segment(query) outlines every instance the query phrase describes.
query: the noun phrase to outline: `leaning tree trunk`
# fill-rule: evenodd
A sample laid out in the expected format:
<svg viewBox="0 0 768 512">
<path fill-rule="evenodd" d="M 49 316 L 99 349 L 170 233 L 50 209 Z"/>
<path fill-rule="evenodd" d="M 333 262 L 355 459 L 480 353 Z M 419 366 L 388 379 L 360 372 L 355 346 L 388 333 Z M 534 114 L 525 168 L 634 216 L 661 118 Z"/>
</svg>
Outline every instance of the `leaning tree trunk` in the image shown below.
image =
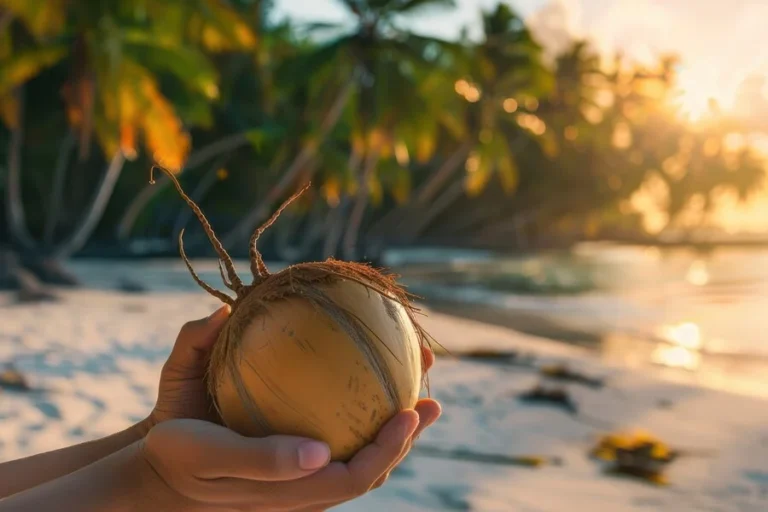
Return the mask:
<svg viewBox="0 0 768 512">
<path fill-rule="evenodd" d="M 65 138 L 60 148 L 56 163 L 53 182 L 44 229 L 43 238 L 44 245 L 48 247 L 52 246 L 54 242 L 55 232 L 63 199 L 66 171 L 73 148 L 74 149 L 76 140 L 74 132 L 70 132 Z"/>
<path fill-rule="evenodd" d="M 118 240 L 124 240 L 128 238 L 140 215 L 150 201 L 172 181 L 164 175 L 157 179 L 154 186 L 148 185 L 137 195 L 129 205 L 118 224 L 117 235 Z M 195 167 L 221 154 L 229 152 L 248 144 L 249 140 L 246 133 L 239 133 L 224 137 L 192 153 L 185 164 L 185 168 Z"/>
<path fill-rule="evenodd" d="M 357 245 L 358 237 L 363 218 L 368 205 L 370 194 L 369 185 L 380 158 L 380 153 L 377 149 L 373 149 L 367 156 L 360 178 L 356 197 L 343 240 L 343 252 L 344 258 L 348 261 L 353 261 L 357 259 Z"/>
<path fill-rule="evenodd" d="M 7 170 L 6 203 L 9 232 L 14 243 L 19 245 L 26 250 L 33 250 L 36 245 L 28 230 L 23 205 L 21 186 L 21 165 L 24 137 L 24 91 L 21 87 L 16 92 L 18 100 L 18 112 L 15 126 L 11 130 L 10 146 L 8 156 Z"/>
<path fill-rule="evenodd" d="M 336 256 L 344 227 L 344 216 L 348 203 L 348 196 L 344 192 L 337 206 L 328 212 L 326 236 L 323 244 L 322 253 L 323 259 L 331 258 Z M 362 162 L 363 155 L 357 151 L 353 147 L 347 163 L 347 167 L 351 175 L 356 175 Z"/>
<path fill-rule="evenodd" d="M 283 261 L 290 263 L 295 263 L 306 259 L 314 244 L 318 242 L 321 238 L 326 229 L 327 217 L 325 220 L 322 215 L 322 203 L 320 202 L 313 206 L 308 214 L 309 218 L 307 224 L 301 237 L 301 242 L 295 245 L 291 245 L 291 238 L 295 233 L 294 226 L 276 231 L 277 240 L 275 245 L 278 256 Z"/>
<path fill-rule="evenodd" d="M 239 240 L 249 237 L 252 231 L 263 221 L 267 219 L 272 212 L 272 205 L 283 197 L 300 173 L 316 156 L 320 146 L 330 134 L 333 129 L 338 123 L 349 98 L 354 90 L 356 81 L 352 77 L 343 88 L 326 114 L 321 124 L 319 140 L 304 146 L 289 166 L 283 173 L 277 184 L 271 189 L 263 200 L 236 224 L 236 226 L 222 237 L 222 241 L 225 246 L 231 246 Z"/>
<path fill-rule="evenodd" d="M 62 260 L 68 258 L 84 246 L 100 221 L 113 192 L 114 188 L 124 166 L 125 158 L 120 150 L 112 158 L 92 201 L 79 225 L 74 230 L 71 236 L 56 248 L 53 253 L 55 258 Z"/>
<path fill-rule="evenodd" d="M 42 276 L 37 276 L 34 268 L 43 258 L 27 227 L 21 188 L 21 165 L 24 136 L 24 91 L 20 88 L 16 92 L 19 107 L 15 126 L 12 127 L 8 155 L 7 169 L 6 200 L 8 231 L 11 239 L 10 246 L 0 246 L 0 289 L 9 289 L 18 291 L 18 299 L 22 301 L 32 301 L 45 300 L 55 298 L 42 286 Z"/>
<path fill-rule="evenodd" d="M 377 222 L 370 230 L 371 234 L 383 235 L 389 232 L 399 232 L 402 225 L 406 223 L 429 203 L 466 160 L 472 147 L 472 142 L 466 141 L 458 148 L 429 176 L 425 182 L 414 194 L 414 198 L 402 206 L 393 208 Z"/>
<path fill-rule="evenodd" d="M 402 226 L 406 230 L 401 239 L 405 243 L 411 243 L 415 240 L 443 213 L 463 195 L 464 191 L 464 184 L 463 180 L 458 180 L 443 192 L 428 209 L 423 215 L 415 216 L 411 219 L 412 222 L 407 226 Z"/>
<path fill-rule="evenodd" d="M 323 259 L 336 257 L 339 246 L 339 242 L 343 233 L 345 213 L 349 202 L 348 196 L 343 195 L 338 205 L 328 213 L 328 225 L 322 251 Z"/>
</svg>

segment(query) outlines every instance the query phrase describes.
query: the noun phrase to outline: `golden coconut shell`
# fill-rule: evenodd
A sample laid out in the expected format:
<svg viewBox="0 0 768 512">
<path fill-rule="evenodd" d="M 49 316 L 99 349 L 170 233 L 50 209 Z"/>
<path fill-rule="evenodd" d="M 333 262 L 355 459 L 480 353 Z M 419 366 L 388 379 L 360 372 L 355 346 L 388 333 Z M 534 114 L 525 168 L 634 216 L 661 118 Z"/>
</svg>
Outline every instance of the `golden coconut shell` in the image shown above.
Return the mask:
<svg viewBox="0 0 768 512">
<path fill-rule="evenodd" d="M 331 310 L 301 295 L 291 294 L 257 308 L 249 307 L 247 296 L 229 321 L 234 325 L 243 320 L 236 317 L 242 311 L 253 316 L 242 329 L 224 329 L 222 337 L 241 334 L 239 340 L 228 340 L 234 349 L 228 352 L 226 363 L 212 366 L 217 407 L 226 426 L 246 436 L 259 437 L 274 434 L 303 436 L 328 442 L 332 459 L 346 461 L 361 448 L 373 440 L 384 423 L 400 410 L 413 407 L 418 398 L 422 382 L 422 364 L 419 334 L 403 305 L 353 280 L 338 279 L 314 285 L 307 293 L 319 293 L 330 301 Z M 252 300 L 265 301 L 254 292 Z"/>
</svg>

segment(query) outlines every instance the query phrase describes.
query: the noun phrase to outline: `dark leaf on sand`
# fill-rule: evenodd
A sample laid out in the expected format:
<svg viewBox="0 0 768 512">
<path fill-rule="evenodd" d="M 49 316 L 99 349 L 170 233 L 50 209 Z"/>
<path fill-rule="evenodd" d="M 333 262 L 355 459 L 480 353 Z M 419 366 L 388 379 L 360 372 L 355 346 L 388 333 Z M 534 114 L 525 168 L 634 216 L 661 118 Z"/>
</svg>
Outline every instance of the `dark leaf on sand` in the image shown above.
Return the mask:
<svg viewBox="0 0 768 512">
<path fill-rule="evenodd" d="M 578 410 L 576 404 L 571 397 L 567 390 L 560 388 L 547 388 L 541 385 L 536 385 L 534 388 L 518 395 L 518 399 L 523 402 L 531 404 L 549 405 L 561 408 L 571 413 L 576 414 Z"/>
<path fill-rule="evenodd" d="M 491 349 L 478 349 L 457 355 L 459 359 L 469 360 L 486 363 L 495 363 L 520 366 L 524 366 L 530 368 L 534 367 L 535 356 L 514 351 L 502 351 Z"/>
<path fill-rule="evenodd" d="M 15 391 L 29 391 L 32 389 L 25 376 L 12 365 L 8 365 L 4 370 L 0 371 L 0 388 Z"/>
<path fill-rule="evenodd" d="M 602 388 L 604 385 L 604 380 L 600 378 L 592 377 L 571 369 L 567 365 L 563 365 L 554 365 L 544 366 L 540 368 L 541 375 L 553 380 L 565 381 L 584 385 L 593 388 Z"/>
<path fill-rule="evenodd" d="M 561 465 L 562 461 L 558 458 L 554 457 L 524 456 L 511 456 L 500 454 L 481 453 L 462 448 L 454 449 L 444 449 L 432 446 L 416 445 L 411 451 L 415 455 L 454 460 L 474 462 L 490 464 L 536 468 L 547 464 L 554 465 Z"/>
</svg>

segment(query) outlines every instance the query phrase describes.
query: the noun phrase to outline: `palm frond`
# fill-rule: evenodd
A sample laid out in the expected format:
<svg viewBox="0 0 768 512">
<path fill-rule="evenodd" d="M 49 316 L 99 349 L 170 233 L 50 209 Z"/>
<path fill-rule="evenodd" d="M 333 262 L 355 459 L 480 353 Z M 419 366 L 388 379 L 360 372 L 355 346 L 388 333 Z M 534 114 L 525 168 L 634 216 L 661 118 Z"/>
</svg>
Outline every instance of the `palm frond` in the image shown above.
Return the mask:
<svg viewBox="0 0 768 512">
<path fill-rule="evenodd" d="M 5 8 L 23 21 L 33 36 L 40 40 L 61 34 L 64 30 L 67 19 L 67 2 L 64 0 L 0 0 L 0 6 Z"/>
<path fill-rule="evenodd" d="M 0 95 L 5 94 L 14 88 L 26 82 L 38 74 L 43 70 L 58 63 L 67 55 L 68 49 L 66 45 L 57 45 L 38 48 L 33 48 L 17 51 L 9 57 L 0 62 Z"/>
<path fill-rule="evenodd" d="M 218 97 L 218 76 L 214 67 L 204 55 L 193 48 L 181 46 L 171 39 L 159 39 L 149 32 L 140 30 L 127 30 L 123 32 L 124 52 L 126 56 L 157 73 L 168 72 L 177 78 L 188 87 L 201 93 L 208 99 L 214 99 Z"/>
</svg>

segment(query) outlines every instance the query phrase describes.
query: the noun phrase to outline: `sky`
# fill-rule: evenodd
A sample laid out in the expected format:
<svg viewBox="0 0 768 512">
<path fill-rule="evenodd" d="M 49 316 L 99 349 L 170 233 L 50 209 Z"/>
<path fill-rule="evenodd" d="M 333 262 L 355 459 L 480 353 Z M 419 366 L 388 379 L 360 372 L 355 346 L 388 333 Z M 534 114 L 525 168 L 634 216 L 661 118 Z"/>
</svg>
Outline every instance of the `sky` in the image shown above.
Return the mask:
<svg viewBox="0 0 768 512">
<path fill-rule="evenodd" d="M 768 18 L 768 0 L 506 0 L 527 22 L 540 42 L 551 52 L 556 52 L 574 36 L 586 38 L 606 54 L 619 50 L 627 56 L 642 62 L 652 62 L 665 53 L 677 53 L 682 59 L 679 75 L 682 107 L 694 118 L 706 111 L 710 98 L 715 99 L 725 111 L 731 110 L 744 115 L 758 115 L 768 123 L 768 91 L 759 87 L 748 94 L 739 94 L 742 84 L 752 76 L 768 76 L 768 33 L 765 29 Z M 457 8 L 444 12 L 434 11 L 421 13 L 406 24 L 414 31 L 449 39 L 457 37 L 463 28 L 468 28 L 471 36 L 479 34 L 480 8 L 491 9 L 500 0 L 456 0 Z M 344 21 L 346 16 L 340 0 L 275 0 L 277 17 L 288 16 L 297 21 Z M 730 230 L 768 230 L 768 191 L 749 208 L 731 207 L 720 215 Z"/>
<path fill-rule="evenodd" d="M 714 98 L 726 109 L 734 103 L 740 84 L 752 73 L 768 74 L 768 38 L 765 34 L 765 22 L 768 18 L 768 0 L 507 0 L 530 24 L 542 43 L 555 52 L 565 42 L 564 34 L 587 37 L 598 47 L 606 51 L 619 50 L 639 60 L 651 61 L 662 53 L 671 51 L 680 54 L 683 59 L 680 78 L 682 87 L 686 89 L 685 104 L 694 115 L 707 106 L 709 98 Z M 445 38 L 455 38 L 465 26 L 473 34 L 478 34 L 480 9 L 494 7 L 499 0 L 456 0 L 457 8 L 449 10 L 423 12 L 406 24 L 416 31 Z M 341 21 L 347 18 L 340 0 L 275 0 L 277 17 L 290 16 L 297 21 Z"/>
</svg>

